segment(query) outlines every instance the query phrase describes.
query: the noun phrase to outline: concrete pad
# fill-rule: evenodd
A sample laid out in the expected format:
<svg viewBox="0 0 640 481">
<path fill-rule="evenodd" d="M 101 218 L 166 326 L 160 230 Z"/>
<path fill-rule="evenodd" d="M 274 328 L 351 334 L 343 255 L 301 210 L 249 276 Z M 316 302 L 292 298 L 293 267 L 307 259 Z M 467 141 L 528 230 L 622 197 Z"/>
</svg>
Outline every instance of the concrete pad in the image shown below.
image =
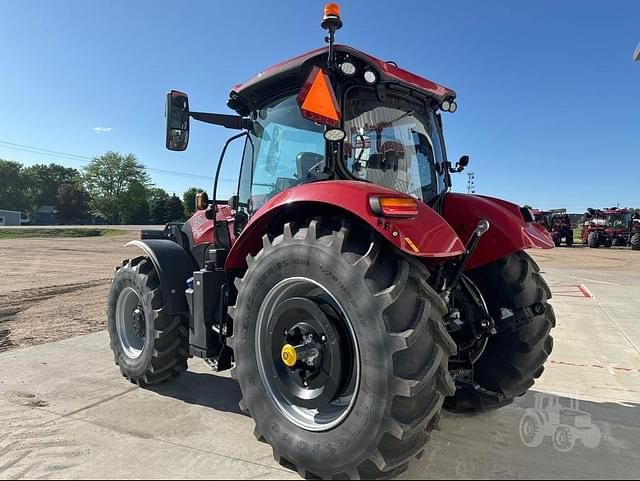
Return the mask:
<svg viewBox="0 0 640 481">
<path fill-rule="evenodd" d="M 0 362 L 2 373 L 0 380 L 0 399 L 8 400 L 20 393 L 32 395 L 49 410 L 59 415 L 67 415 L 76 411 L 121 395 L 133 389 L 133 386 L 124 381 L 118 370 L 114 368 L 112 357 L 104 348 L 108 345 L 108 336 L 104 333 L 99 333 L 32 348 L 0 354 Z"/>
<path fill-rule="evenodd" d="M 218 477 L 228 479 L 292 479 L 293 475 L 277 466 L 225 456 L 218 455 L 205 441 L 199 450 L 148 437 L 144 437 L 130 431 L 123 431 L 68 417 L 59 417 L 40 410 L 16 406 L 0 400 L 0 417 L 11 416 L 12 424 L 0 427 L 0 479 L 38 478 L 73 479 L 134 479 L 143 478 L 166 479 L 206 479 Z M 212 433 L 206 439 L 211 440 L 216 434 Z"/>
</svg>

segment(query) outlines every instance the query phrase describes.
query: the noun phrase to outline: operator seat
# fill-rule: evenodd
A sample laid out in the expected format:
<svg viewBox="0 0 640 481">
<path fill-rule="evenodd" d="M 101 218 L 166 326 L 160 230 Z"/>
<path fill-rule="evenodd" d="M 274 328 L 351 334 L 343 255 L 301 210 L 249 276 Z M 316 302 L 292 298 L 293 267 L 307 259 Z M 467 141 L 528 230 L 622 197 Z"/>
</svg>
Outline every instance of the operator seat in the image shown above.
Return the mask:
<svg viewBox="0 0 640 481">
<path fill-rule="evenodd" d="M 302 152 L 297 155 L 296 161 L 297 165 L 297 179 L 302 182 L 306 182 L 310 179 L 316 179 L 316 174 L 321 172 L 316 172 L 316 168 L 320 167 L 320 164 L 324 162 L 324 155 L 319 154 L 312 152 Z"/>
</svg>

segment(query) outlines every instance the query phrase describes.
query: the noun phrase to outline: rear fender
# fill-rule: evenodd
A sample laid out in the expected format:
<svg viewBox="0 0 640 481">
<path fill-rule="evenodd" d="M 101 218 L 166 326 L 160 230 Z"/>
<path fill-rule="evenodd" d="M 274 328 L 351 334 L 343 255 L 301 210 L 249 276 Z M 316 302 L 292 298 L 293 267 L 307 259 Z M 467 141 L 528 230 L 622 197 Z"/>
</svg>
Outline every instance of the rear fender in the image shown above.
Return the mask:
<svg viewBox="0 0 640 481">
<path fill-rule="evenodd" d="M 168 240 L 137 240 L 129 242 L 125 246 L 135 246 L 143 250 L 153 263 L 158 274 L 165 307 L 168 313 L 172 315 L 188 313 L 189 309 L 185 294 L 187 280 L 192 277 L 194 270 L 198 268 L 187 252 L 175 242 Z"/>
<path fill-rule="evenodd" d="M 436 263 L 463 254 L 466 249 L 450 225 L 431 208 L 424 203 L 418 202 L 418 215 L 411 218 L 382 218 L 375 215 L 369 205 L 369 197 L 376 195 L 388 195 L 399 196 L 398 192 L 373 184 L 363 182 L 337 180 L 305 184 L 289 189 L 275 196 L 259 209 L 244 229 L 229 253 L 225 267 L 229 269 L 241 269 L 246 267 L 246 256 L 256 254 L 262 246 L 262 236 L 268 232 L 273 220 L 289 213 L 292 219 L 303 208 L 308 209 L 311 218 L 314 212 L 330 209 L 339 209 L 346 214 L 362 220 L 387 241 L 405 253 Z"/>
<path fill-rule="evenodd" d="M 467 265 L 467 271 L 476 268 L 525 249 L 550 249 L 556 247 L 550 235 L 543 226 L 530 222 L 526 222 L 517 205 L 498 199 L 474 195 L 451 193 L 445 197 L 443 216 L 465 243 L 469 240 L 478 222 L 482 219 L 488 220 L 492 227 L 481 239 L 476 250 Z"/>
</svg>

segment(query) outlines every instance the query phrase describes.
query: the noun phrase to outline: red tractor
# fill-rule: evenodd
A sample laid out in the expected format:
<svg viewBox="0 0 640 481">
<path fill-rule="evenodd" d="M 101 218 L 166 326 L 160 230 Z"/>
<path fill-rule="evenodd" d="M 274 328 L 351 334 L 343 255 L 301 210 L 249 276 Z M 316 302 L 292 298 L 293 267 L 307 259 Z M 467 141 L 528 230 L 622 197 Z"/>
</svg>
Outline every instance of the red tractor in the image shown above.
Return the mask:
<svg viewBox="0 0 640 481">
<path fill-rule="evenodd" d="M 552 238 L 556 247 L 560 247 L 564 241 L 565 245 L 570 248 L 573 244 L 573 230 L 570 217 L 567 213 L 567 209 L 553 209 L 555 210 L 548 211 L 532 210 L 533 215 L 536 223 L 545 227 L 546 230 L 551 233 Z"/>
<path fill-rule="evenodd" d="M 570 217 L 565 209 L 557 209 L 551 211 L 551 231 L 552 237 L 556 246 L 561 247 L 563 240 L 567 247 L 571 247 L 573 244 L 573 238 L 574 232 L 572 226 Z"/>
<path fill-rule="evenodd" d="M 630 236 L 630 216 L 631 212 L 627 209 L 612 208 L 603 210 L 590 208 L 585 215 L 585 219 L 581 235 L 583 244 L 587 245 L 591 248 L 608 247 L 625 247 L 631 239 Z"/>
<path fill-rule="evenodd" d="M 544 211 L 536 209 L 531 209 L 530 211 L 534 219 L 535 223 L 544 227 L 547 231 L 551 232 L 551 212 L 547 211 Z"/>
<path fill-rule="evenodd" d="M 237 116 L 189 111 L 187 95 L 173 90 L 167 94 L 167 147 L 178 152 L 187 148 L 190 118 L 241 131 L 225 144 L 217 167 L 212 201 L 200 194 L 196 214 L 183 225 L 171 224 L 164 231 L 146 232 L 134 244 L 142 255 L 123 262 L 114 275 L 108 303 L 108 326 L 116 362 L 125 377 L 141 387 L 171 380 L 187 369 L 188 357 L 202 357 L 217 371 L 231 369 L 243 393 L 240 407 L 254 419 L 256 438 L 272 445 L 275 460 L 309 478 L 337 479 L 390 478 L 403 471 L 414 456 L 421 455 L 444 406 L 456 412 L 478 412 L 501 408 L 526 392 L 541 375 L 553 345 L 554 312 L 548 302 L 552 294 L 526 249 L 555 247 L 547 232 L 535 224 L 530 212 L 514 204 L 490 197 L 451 193 L 451 173 L 461 172 L 468 163 L 466 155 L 454 166 L 446 156 L 440 113 L 456 111 L 454 91 L 350 47 L 334 45 L 334 34 L 342 25 L 337 5 L 328 4 L 322 24 L 329 45 L 279 64 L 231 90 L 228 103 Z M 228 144 L 233 141 L 244 141 L 237 193 L 227 201 L 217 198 L 217 185 Z"/>
</svg>

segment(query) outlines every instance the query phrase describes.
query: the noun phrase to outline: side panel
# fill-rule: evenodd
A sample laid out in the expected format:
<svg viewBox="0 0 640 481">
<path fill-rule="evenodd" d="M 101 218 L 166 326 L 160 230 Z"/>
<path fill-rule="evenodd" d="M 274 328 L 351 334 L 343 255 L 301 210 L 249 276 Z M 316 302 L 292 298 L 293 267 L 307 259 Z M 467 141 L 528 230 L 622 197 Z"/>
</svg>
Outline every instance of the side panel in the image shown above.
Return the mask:
<svg viewBox="0 0 640 481">
<path fill-rule="evenodd" d="M 189 311 L 185 293 L 187 287 L 186 282 L 192 275 L 196 268 L 190 256 L 175 242 L 168 240 L 146 240 L 144 241 L 131 241 L 126 246 L 136 246 L 143 250 L 152 261 L 158 273 L 164 302 L 169 314 L 181 314 Z"/>
<path fill-rule="evenodd" d="M 484 265 L 521 250 L 534 248 L 545 249 L 554 248 L 553 240 L 544 227 L 538 224 L 525 222 L 517 205 L 501 200 L 481 196 L 451 193 L 445 197 L 444 210 L 443 216 L 465 243 L 469 240 L 478 222 L 482 219 L 488 220 L 492 226 L 489 232 L 483 236 L 474 254 L 467 265 L 468 270 Z"/>
<path fill-rule="evenodd" d="M 213 220 L 206 218 L 206 211 L 202 210 L 196 210 L 192 217 L 186 222 L 190 229 L 192 238 L 192 245 L 211 244 L 214 240 L 214 231 Z"/>
<path fill-rule="evenodd" d="M 418 216 L 410 218 L 381 218 L 373 214 L 369 206 L 369 198 L 374 195 L 384 195 L 399 196 L 398 192 L 373 184 L 356 181 L 341 181 L 336 180 L 305 184 L 286 190 L 269 200 L 253 217 L 237 240 L 228 256 L 226 264 L 226 269 L 243 268 L 246 264 L 246 254 L 255 254 L 260 248 L 262 235 L 267 231 L 271 221 L 284 209 L 294 209 L 302 204 L 317 203 L 319 207 L 330 206 L 339 208 L 361 219 L 397 248 L 410 255 L 430 259 L 445 259 L 460 255 L 465 252 L 464 246 L 450 225 L 431 208 L 419 201 Z"/>
<path fill-rule="evenodd" d="M 213 220 L 206 217 L 209 211 L 201 210 L 197 210 L 189 220 L 184 224 L 183 231 L 187 236 L 189 240 L 191 252 L 199 267 L 203 267 L 205 262 L 208 249 L 215 241 L 215 229 Z M 234 216 L 230 206 L 222 204 L 218 205 L 217 221 L 226 221 L 231 241 L 235 242 Z"/>
</svg>

